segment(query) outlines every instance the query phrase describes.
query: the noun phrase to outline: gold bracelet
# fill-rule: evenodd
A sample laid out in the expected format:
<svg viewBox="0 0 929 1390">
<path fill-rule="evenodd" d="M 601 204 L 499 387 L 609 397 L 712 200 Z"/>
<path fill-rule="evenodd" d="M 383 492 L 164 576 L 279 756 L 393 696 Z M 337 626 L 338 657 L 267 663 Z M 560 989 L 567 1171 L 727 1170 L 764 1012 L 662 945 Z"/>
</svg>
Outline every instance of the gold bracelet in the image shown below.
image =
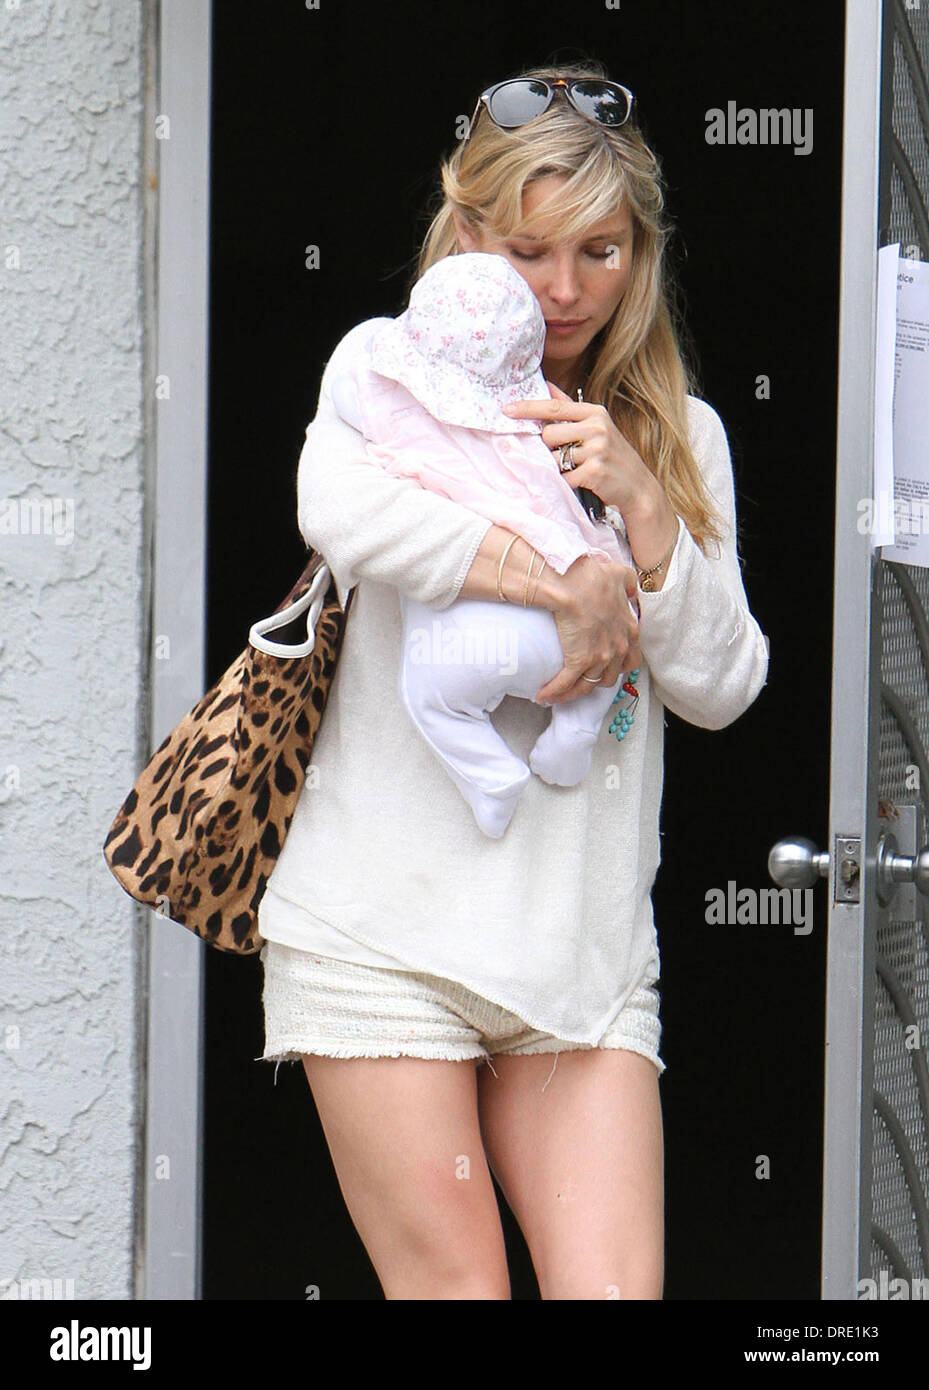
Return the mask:
<svg viewBox="0 0 929 1390">
<path fill-rule="evenodd" d="M 672 554 L 677 544 L 678 537 L 676 536 L 674 541 L 668 551 L 656 565 L 647 570 L 640 569 L 637 565 L 635 566 L 640 582 L 640 586 L 644 592 L 650 592 L 654 591 L 654 585 L 651 581 L 651 576 L 662 569 L 663 566 Z"/>
<path fill-rule="evenodd" d="M 543 558 L 542 565 L 538 573 L 535 577 L 535 584 L 532 595 L 532 603 L 534 604 L 539 581 L 548 562 Z"/>
<path fill-rule="evenodd" d="M 522 606 L 527 606 L 529 584 L 530 580 L 532 567 L 537 556 L 536 550 L 532 548 L 525 579 Z"/>
<path fill-rule="evenodd" d="M 497 590 L 500 601 L 505 602 L 510 602 L 503 593 L 502 588 L 502 574 L 505 561 L 510 549 L 519 537 L 517 535 L 513 535 L 503 552 L 499 564 L 497 578 Z"/>
</svg>

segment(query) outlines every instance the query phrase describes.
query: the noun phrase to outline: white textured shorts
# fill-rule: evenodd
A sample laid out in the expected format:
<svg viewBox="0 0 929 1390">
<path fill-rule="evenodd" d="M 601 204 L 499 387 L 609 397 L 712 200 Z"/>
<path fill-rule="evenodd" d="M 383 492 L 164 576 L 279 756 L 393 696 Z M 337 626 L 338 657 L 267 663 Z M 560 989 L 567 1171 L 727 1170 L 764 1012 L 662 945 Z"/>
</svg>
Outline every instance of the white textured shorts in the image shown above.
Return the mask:
<svg viewBox="0 0 929 1390">
<path fill-rule="evenodd" d="M 267 941 L 259 954 L 264 968 L 263 1000 L 265 1035 L 264 1054 L 254 1060 L 298 1061 L 304 1053 L 336 1057 L 406 1056 L 442 1060 L 488 1060 L 495 1054 L 521 1055 L 590 1049 L 595 1045 L 564 1040 L 531 1027 L 513 1013 L 450 980 L 430 974 L 343 961 Z M 596 1046 L 634 1051 L 651 1059 L 661 1076 L 666 1068 L 658 1053 L 660 1039 L 659 994 L 646 975 L 646 982 L 633 992 Z"/>
</svg>

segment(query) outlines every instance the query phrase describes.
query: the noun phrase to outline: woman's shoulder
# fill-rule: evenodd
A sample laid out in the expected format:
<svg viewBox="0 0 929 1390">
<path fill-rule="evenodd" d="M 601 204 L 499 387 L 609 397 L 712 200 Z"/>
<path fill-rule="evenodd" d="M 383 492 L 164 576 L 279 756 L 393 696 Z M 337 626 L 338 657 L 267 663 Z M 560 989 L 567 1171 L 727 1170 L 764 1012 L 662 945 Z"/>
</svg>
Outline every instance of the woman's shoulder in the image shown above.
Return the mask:
<svg viewBox="0 0 929 1390">
<path fill-rule="evenodd" d="M 686 398 L 688 415 L 689 443 L 694 456 L 705 470 L 709 468 L 728 466 L 730 462 L 730 450 L 727 430 L 719 414 L 709 402 L 697 396 L 688 394 Z"/>
<path fill-rule="evenodd" d="M 725 435 L 725 428 L 721 418 L 713 406 L 707 401 L 700 397 L 688 394 L 686 398 L 691 438 L 705 436 L 709 433 Z"/>
</svg>

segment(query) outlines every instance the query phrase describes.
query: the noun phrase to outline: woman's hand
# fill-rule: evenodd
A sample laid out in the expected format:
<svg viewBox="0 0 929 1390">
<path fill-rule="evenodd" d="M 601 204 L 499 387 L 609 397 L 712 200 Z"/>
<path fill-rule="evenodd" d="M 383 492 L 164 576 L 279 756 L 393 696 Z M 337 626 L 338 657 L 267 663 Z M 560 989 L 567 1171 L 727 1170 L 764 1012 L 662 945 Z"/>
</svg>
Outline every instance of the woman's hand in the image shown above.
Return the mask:
<svg viewBox="0 0 929 1390">
<path fill-rule="evenodd" d="M 512 418 L 531 418 L 543 423 L 541 439 L 558 456 L 560 447 L 573 442 L 573 469 L 562 475 L 572 488 L 584 487 L 594 492 L 606 504 L 616 507 L 623 517 L 656 502 L 656 489 L 663 491 L 639 454 L 618 429 L 603 405 L 574 401 L 553 383 L 547 382 L 552 395 L 549 400 L 525 400 L 502 406 L 503 412 Z"/>
<path fill-rule="evenodd" d="M 556 576 L 557 587 L 552 601 L 546 604 L 553 611 L 565 659 L 564 669 L 537 692 L 536 701 L 553 704 L 576 698 L 600 686 L 609 687 L 615 684 L 621 673 L 638 667 L 643 663 L 638 641 L 638 622 L 630 610 L 628 599 L 636 596 L 638 580 L 634 570 L 619 562 L 603 563 L 589 556 L 582 556 L 571 565 L 563 576 Z M 583 677 L 600 676 L 596 683 Z"/>
<path fill-rule="evenodd" d="M 641 666 L 637 621 L 628 601 L 637 594 L 637 577 L 634 570 L 618 561 L 606 563 L 583 554 L 562 575 L 547 565 L 537 570 L 537 578 L 529 590 L 529 605 L 548 609 L 555 618 L 565 660 L 564 668 L 536 693 L 535 699 L 553 703 L 587 694 L 598 685 L 615 685 L 621 671 Z M 502 588 L 505 599 L 521 604 L 530 561 L 535 565 L 533 547 L 523 538 L 493 523 L 485 534 L 457 597 L 499 601 L 497 584 L 503 559 Z M 597 682 L 580 678 L 598 676 Z"/>
<path fill-rule="evenodd" d="M 576 441 L 573 453 L 574 468 L 561 475 L 572 488 L 586 487 L 621 513 L 634 564 L 644 571 L 670 560 L 682 527 L 665 491 L 633 447 L 620 432 L 603 406 L 574 401 L 550 381 L 551 400 L 521 401 L 502 407 L 512 418 L 557 419 L 562 422 L 543 425 L 541 439 L 554 451 L 572 441 Z M 652 592 L 663 588 L 668 565 L 652 576 Z"/>
</svg>

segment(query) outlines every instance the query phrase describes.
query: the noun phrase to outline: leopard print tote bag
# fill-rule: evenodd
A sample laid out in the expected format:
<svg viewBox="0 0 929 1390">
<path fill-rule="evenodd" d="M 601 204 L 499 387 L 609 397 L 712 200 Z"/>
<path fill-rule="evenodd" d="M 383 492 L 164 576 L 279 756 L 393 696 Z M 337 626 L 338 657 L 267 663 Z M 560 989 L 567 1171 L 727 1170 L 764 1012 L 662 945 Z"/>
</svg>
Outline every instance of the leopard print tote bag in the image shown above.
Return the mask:
<svg viewBox="0 0 929 1390">
<path fill-rule="evenodd" d="M 221 950 L 243 954 L 259 952 L 265 942 L 258 932 L 258 907 L 293 816 L 335 671 L 354 588 L 348 592 L 344 613 L 328 566 L 320 553 L 315 550 L 296 584 L 272 615 L 252 625 L 248 646 L 155 751 L 116 815 L 102 848 L 107 865 L 126 892 Z"/>
</svg>

